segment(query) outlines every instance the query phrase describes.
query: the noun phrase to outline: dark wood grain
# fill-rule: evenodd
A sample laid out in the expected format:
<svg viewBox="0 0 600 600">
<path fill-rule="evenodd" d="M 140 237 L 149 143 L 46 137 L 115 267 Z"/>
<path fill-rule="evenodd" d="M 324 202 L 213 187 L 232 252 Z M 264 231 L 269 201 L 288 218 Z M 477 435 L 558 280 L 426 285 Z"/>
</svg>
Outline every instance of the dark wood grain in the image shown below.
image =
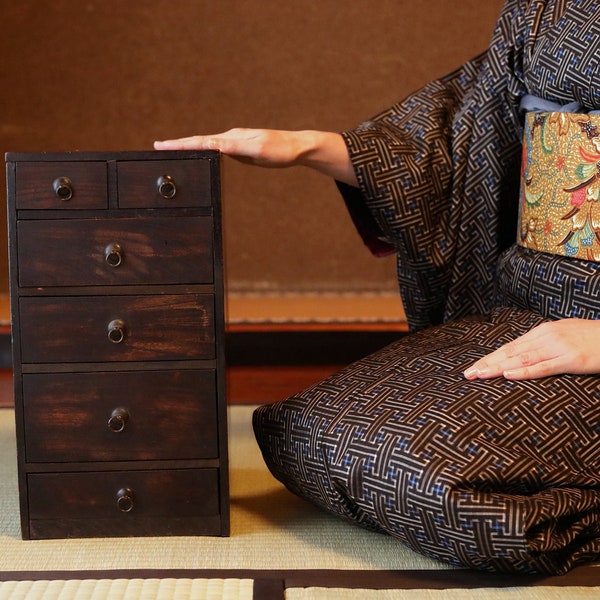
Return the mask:
<svg viewBox="0 0 600 600">
<path fill-rule="evenodd" d="M 220 509 L 218 486 L 219 473 L 217 469 L 165 469 L 158 470 L 120 471 L 77 473 L 53 473 L 33 474 L 28 476 L 30 492 L 30 514 L 33 532 L 38 537 L 48 537 L 59 527 L 62 537 L 100 536 L 104 537 L 148 534 L 161 535 L 185 534 L 206 533 L 203 517 L 218 517 Z M 133 491 L 133 509 L 129 512 L 121 512 L 117 504 L 118 492 L 125 487 Z M 221 532 L 216 528 L 209 533 L 216 535 Z M 218 518 L 208 522 L 215 526 L 218 522 Z M 199 523 L 193 521 L 201 518 Z"/>
<path fill-rule="evenodd" d="M 20 220 L 17 225 L 19 244 L 19 285 L 23 287 L 158 284 L 209 284 L 213 282 L 212 244 L 212 220 L 209 216 L 163 217 L 149 218 L 98 218 L 58 220 Z M 122 263 L 115 267 L 109 265 L 106 258 L 106 247 L 117 242 L 122 249 Z"/>
<path fill-rule="evenodd" d="M 105 162 L 41 162 L 23 162 L 19 164 L 16 173 L 17 190 L 16 197 L 16 209 L 42 209 L 65 210 L 99 209 L 107 208 L 107 168 Z M 53 188 L 54 180 L 61 177 L 67 177 L 73 182 L 73 196 L 69 201 L 62 200 L 57 196 Z"/>
<path fill-rule="evenodd" d="M 210 166 L 208 161 L 188 160 L 174 160 L 146 161 L 118 161 L 117 170 L 119 194 L 119 208 L 157 208 L 211 206 Z M 167 175 L 171 177 L 177 190 L 172 198 L 165 198 L 159 193 L 157 183 L 158 178 Z"/>
<path fill-rule="evenodd" d="M 160 535 L 229 535 L 229 492 L 224 357 L 224 314 L 218 153 L 117 153 L 8 154 L 7 161 L 9 244 L 11 275 L 12 356 L 21 530 L 25 539 L 70 537 Z"/>
<path fill-rule="evenodd" d="M 179 294 L 169 295 L 55 297 L 42 297 L 20 298 L 21 359 L 25 363 L 148 361 L 189 359 L 211 359 L 215 357 L 215 339 L 213 297 L 207 294 Z M 121 344 L 111 343 L 108 337 L 108 325 L 117 318 L 125 323 L 125 338 Z"/>
<path fill-rule="evenodd" d="M 26 454 L 28 462 L 82 462 L 91 461 L 200 459 L 218 457 L 218 447 L 215 372 L 211 370 L 173 370 L 175 371 L 28 374 L 23 376 Z M 108 423 L 112 413 L 121 408 L 128 417 L 121 431 L 113 431 Z"/>
</svg>

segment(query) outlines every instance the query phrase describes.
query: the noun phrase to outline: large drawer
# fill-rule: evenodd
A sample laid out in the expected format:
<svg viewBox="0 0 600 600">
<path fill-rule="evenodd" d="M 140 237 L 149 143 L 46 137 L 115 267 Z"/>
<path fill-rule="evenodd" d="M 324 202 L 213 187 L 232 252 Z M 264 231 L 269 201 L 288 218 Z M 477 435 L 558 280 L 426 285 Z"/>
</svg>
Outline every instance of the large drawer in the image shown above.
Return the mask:
<svg viewBox="0 0 600 600">
<path fill-rule="evenodd" d="M 60 537 L 100 537 L 142 535 L 168 535 L 221 534 L 219 518 L 220 507 L 219 494 L 219 474 L 216 468 L 137 471 L 133 470 L 66 473 L 36 473 L 28 475 L 31 538 Z"/>
<path fill-rule="evenodd" d="M 214 298 L 212 294 L 170 294 L 164 295 L 41 297 L 23 297 L 19 300 L 20 318 L 21 362 L 28 363 L 140 361 L 214 359 L 215 354 Z"/>
<path fill-rule="evenodd" d="M 48 209 L 59 210 L 102 209 L 108 207 L 107 178 L 107 167 L 105 162 L 64 162 L 22 162 L 17 165 L 16 174 L 16 206 L 17 210 L 26 209 Z"/>
<path fill-rule="evenodd" d="M 210 162 L 206 160 L 147 160 L 145 161 L 117 161 L 117 168 L 119 207 L 124 208 L 143 208 L 198 207 L 211 205 L 211 193 Z"/>
<path fill-rule="evenodd" d="M 174 370 L 167 371 L 23 374 L 23 384 L 26 461 L 36 463 L 142 460 L 208 459 L 218 457 L 218 437 L 215 372 L 211 370 Z"/>
<path fill-rule="evenodd" d="M 178 284 L 182 283 L 201 284 L 213 282 L 213 263 L 212 218 L 208 216 L 184 217 L 70 219 L 66 220 L 21 220 L 17 222 L 19 286 L 25 287 L 126 285 L 149 284 Z"/>
</svg>

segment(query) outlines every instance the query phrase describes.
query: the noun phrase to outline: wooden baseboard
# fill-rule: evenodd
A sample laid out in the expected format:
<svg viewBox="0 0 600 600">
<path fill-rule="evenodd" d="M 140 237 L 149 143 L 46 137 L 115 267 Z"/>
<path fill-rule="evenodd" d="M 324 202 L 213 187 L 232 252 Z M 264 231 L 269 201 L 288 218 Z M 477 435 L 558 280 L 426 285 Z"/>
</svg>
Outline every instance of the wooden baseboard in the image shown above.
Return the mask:
<svg viewBox="0 0 600 600">
<path fill-rule="evenodd" d="M 228 330 L 226 334 L 226 363 L 232 365 L 308 365 L 347 364 L 385 346 L 406 333 L 402 331 L 381 329 L 382 330 L 301 328 L 296 327 L 292 329 L 281 328 L 271 329 L 257 328 Z M 8 369 L 12 367 L 10 328 L 0 328 L 0 369 Z"/>
<path fill-rule="evenodd" d="M 12 367 L 11 342 L 10 327 L 6 326 L 0 326 L 0 369 L 9 369 Z"/>
<path fill-rule="evenodd" d="M 229 405 L 250 404 L 255 405 L 274 402 L 290 396 L 329 376 L 340 369 L 341 365 L 270 365 L 266 366 L 227 366 L 227 400 Z"/>
<path fill-rule="evenodd" d="M 13 385 L 12 370 L 8 369 L 0 369 L 0 408 L 10 408 L 14 406 L 13 393 Z"/>
<path fill-rule="evenodd" d="M 233 404 L 258 404 L 278 400 L 296 392 L 328 376 L 340 368 L 382 348 L 407 333 L 406 322 L 396 299 L 382 296 L 332 295 L 309 296 L 288 295 L 284 296 L 255 296 L 234 300 L 232 318 L 226 323 L 225 350 L 227 369 L 228 401 Z M 10 327 L 5 314 L 3 322 L 0 318 L 0 406 L 12 406 L 12 388 Z M 8 311 L 7 299 L 0 297 L 0 316 Z"/>
<path fill-rule="evenodd" d="M 325 378 L 340 369 L 342 365 L 268 365 L 266 366 L 228 366 L 226 370 L 227 390 L 227 400 L 230 405 L 271 403 L 289 396 Z M 0 369 L 0 408 L 10 408 L 14 407 L 12 371 L 8 369 Z"/>
<path fill-rule="evenodd" d="M 322 330 L 300 329 L 291 330 L 279 329 L 281 330 L 229 331 L 226 335 L 226 363 L 231 366 L 300 365 L 345 365 L 355 361 L 385 346 L 403 336 L 406 332 L 383 330 L 379 331 L 349 330 Z"/>
<path fill-rule="evenodd" d="M 227 396 L 229 404 L 259 404 L 280 400 L 321 380 L 343 367 L 387 345 L 404 333 L 395 331 L 321 331 L 297 330 L 291 331 L 229 331 L 226 336 Z M 9 365 L 0 370 L 0 407 L 13 407 L 12 373 Z"/>
</svg>

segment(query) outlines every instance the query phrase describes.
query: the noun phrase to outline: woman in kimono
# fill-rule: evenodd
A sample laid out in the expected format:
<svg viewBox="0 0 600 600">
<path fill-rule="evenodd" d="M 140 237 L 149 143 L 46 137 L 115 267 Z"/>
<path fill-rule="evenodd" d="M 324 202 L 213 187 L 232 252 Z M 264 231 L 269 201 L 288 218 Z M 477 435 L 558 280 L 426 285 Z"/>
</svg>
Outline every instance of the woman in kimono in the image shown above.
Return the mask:
<svg viewBox="0 0 600 600">
<path fill-rule="evenodd" d="M 268 167 L 307 165 L 335 179 L 362 238 L 375 254 L 396 252 L 399 286 L 412 334 L 363 359 L 290 398 L 259 407 L 252 418 L 257 439 L 270 471 L 296 494 L 355 523 L 396 536 L 415 551 L 457 565 L 492 571 L 562 574 L 575 565 L 600 557 L 600 296 L 600 122 L 591 113 L 600 109 L 600 4 L 595 0 L 506 0 L 488 50 L 449 75 L 433 82 L 356 129 L 339 133 L 237 129 L 222 134 L 156 142 L 156 149 L 216 149 L 241 160 Z M 541 205 L 544 194 L 534 187 L 548 172 L 537 163 L 553 151 L 552 142 L 567 132 L 588 144 L 577 155 L 578 185 L 561 188 L 569 205 L 556 222 L 568 231 L 550 250 L 544 241 L 553 234 L 551 219 L 525 216 Z M 556 155 L 552 163 L 559 173 L 567 172 L 568 158 Z"/>
</svg>

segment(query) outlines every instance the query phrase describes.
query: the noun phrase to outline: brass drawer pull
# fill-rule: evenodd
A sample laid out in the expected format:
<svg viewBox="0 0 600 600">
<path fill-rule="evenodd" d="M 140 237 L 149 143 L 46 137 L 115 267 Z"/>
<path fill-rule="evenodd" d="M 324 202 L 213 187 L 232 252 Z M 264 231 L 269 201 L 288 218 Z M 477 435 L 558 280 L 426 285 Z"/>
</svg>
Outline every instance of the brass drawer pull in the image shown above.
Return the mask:
<svg viewBox="0 0 600 600">
<path fill-rule="evenodd" d="M 123 260 L 124 254 L 122 246 L 118 243 L 112 243 L 105 247 L 105 260 L 107 264 L 111 267 L 115 268 L 121 265 Z"/>
<path fill-rule="evenodd" d="M 177 190 L 176 186 L 175 181 L 170 175 L 164 175 L 158 178 L 157 183 L 158 191 L 163 198 L 168 199 L 172 199 L 176 194 Z"/>
<path fill-rule="evenodd" d="M 116 319 L 111 321 L 108 325 L 108 337 L 111 342 L 115 344 L 118 344 L 123 342 L 126 336 L 126 327 L 124 322 L 120 319 Z"/>
<path fill-rule="evenodd" d="M 117 494 L 117 506 L 118 510 L 124 513 L 127 513 L 132 511 L 134 507 L 134 493 L 132 489 L 128 488 L 121 488 Z"/>
<path fill-rule="evenodd" d="M 122 407 L 118 407 L 113 410 L 110 417 L 108 421 L 108 427 L 112 432 L 116 433 L 120 433 L 124 431 L 127 424 L 129 420 L 129 414 L 127 410 Z"/>
<path fill-rule="evenodd" d="M 70 179 L 66 177 L 60 177 L 55 179 L 53 183 L 53 189 L 57 197 L 62 201 L 66 201 L 70 200 L 73 196 L 73 185 Z"/>
</svg>

